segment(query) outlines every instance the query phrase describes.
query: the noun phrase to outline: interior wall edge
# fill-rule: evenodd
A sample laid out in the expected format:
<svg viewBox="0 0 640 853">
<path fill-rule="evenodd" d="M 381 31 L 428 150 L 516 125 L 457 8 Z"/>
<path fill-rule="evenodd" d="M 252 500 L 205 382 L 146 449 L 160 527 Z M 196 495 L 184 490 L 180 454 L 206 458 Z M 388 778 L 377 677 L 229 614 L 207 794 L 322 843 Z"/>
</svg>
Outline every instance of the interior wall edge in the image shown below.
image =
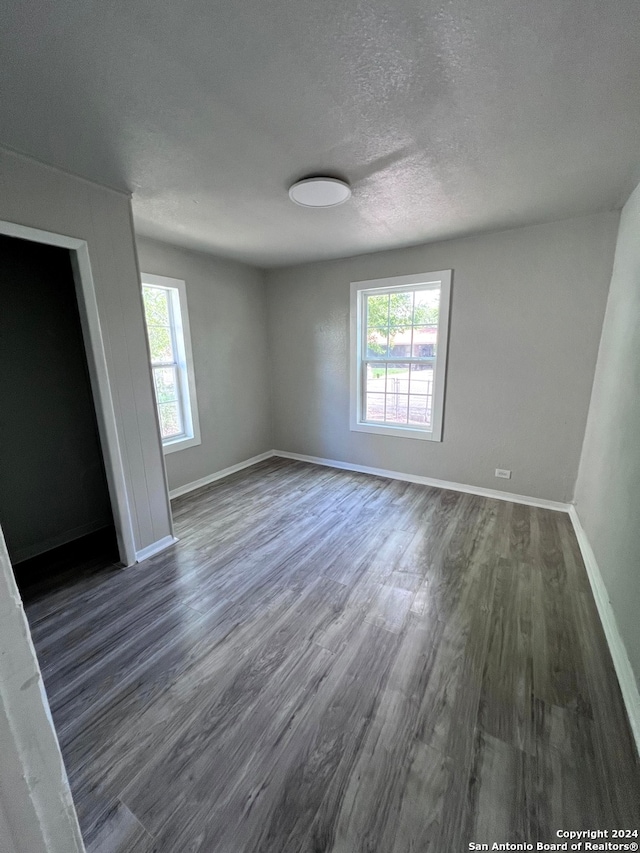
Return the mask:
<svg viewBox="0 0 640 853">
<path fill-rule="evenodd" d="M 268 376 L 268 413 L 269 435 L 270 443 L 273 447 L 276 441 L 276 426 L 274 368 L 274 355 L 272 342 L 269 334 L 267 334 L 266 357 Z M 261 268 L 260 273 L 265 300 L 265 318 L 266 328 L 270 329 L 272 325 L 271 310 L 271 301 L 269 298 L 269 281 L 268 270 Z"/>
<path fill-rule="evenodd" d="M 22 603 L 2 534 L 0 529 L 0 742 L 3 746 L 0 779 L 0 809 L 4 816 L 0 829 L 8 830 L 16 853 L 81 853 L 85 850 L 72 797 L 39 666 Z"/>
<path fill-rule="evenodd" d="M 271 402 L 269 392 L 266 316 L 267 298 L 264 276 L 258 269 L 243 263 L 137 236 L 136 243 L 140 268 L 147 274 L 161 275 L 185 281 L 193 359 L 193 367 L 200 427 L 200 443 L 164 456 L 169 490 L 174 490 L 273 447 Z"/>
<path fill-rule="evenodd" d="M 556 511 L 569 512 L 571 504 L 490 489 L 402 472 L 365 466 L 353 463 L 274 449 L 250 458 L 246 460 L 170 491 L 171 500 L 184 495 L 274 456 L 312 463 L 342 470 L 347 470 L 445 489 L 467 493 Z"/>
<path fill-rule="evenodd" d="M 604 599 L 611 608 L 636 681 L 640 686 L 640 576 L 638 569 L 640 554 L 640 528 L 637 522 L 637 510 L 640 499 L 640 397 L 636 391 L 640 384 L 640 362 L 637 357 L 640 340 L 640 246 L 637 239 L 640 228 L 640 184 L 630 196 L 620 218 L 611 277 L 575 491 L 575 502 L 580 520 L 601 575 Z"/>
<path fill-rule="evenodd" d="M 174 489 L 169 492 L 170 499 L 173 499 L 203 487 L 232 474 L 270 458 L 277 454 L 272 450 L 269 450 L 241 462 L 225 468 L 192 482 L 185 484 Z"/>
<path fill-rule="evenodd" d="M 635 741 L 638 754 L 640 757 L 640 693 L 625 645 L 620 633 L 608 593 L 599 566 L 575 505 L 571 505 L 569 513 L 580 549 L 614 666 Z"/>
<path fill-rule="evenodd" d="M 467 493 L 500 500 L 564 512 L 569 512 L 571 504 L 562 502 L 516 494 L 477 486 L 412 474 L 367 466 L 336 460 L 278 450 L 274 450 L 272 455 L 315 464 L 409 482 L 417 484 Z"/>
<path fill-rule="evenodd" d="M 617 204 L 557 218 L 545 219 L 528 223 L 520 223 L 506 227 L 490 228 L 483 230 L 466 231 L 444 237 L 418 241 L 407 245 L 360 252 L 332 257 L 320 258 L 312 260 L 298 260 L 288 263 L 255 267 L 265 272 L 265 279 L 268 283 L 270 276 L 288 272 L 304 271 L 310 268 L 320 269 L 332 265 L 337 266 L 346 262 L 354 262 L 374 260 L 395 253 L 411 252 L 436 247 L 445 247 L 449 244 L 458 244 L 467 241 L 471 243 L 488 238 L 505 236 L 524 230 L 544 229 L 550 226 L 560 226 L 607 215 L 613 215 L 618 218 L 626 202 L 619 202 Z"/>
<path fill-rule="evenodd" d="M 0 145 L 0 151 L 17 158 L 36 163 L 40 166 L 63 175 L 88 184 L 94 187 L 131 199 L 134 193 L 129 189 L 121 188 L 105 183 L 100 182 L 64 168 L 14 148 L 6 144 Z"/>
</svg>

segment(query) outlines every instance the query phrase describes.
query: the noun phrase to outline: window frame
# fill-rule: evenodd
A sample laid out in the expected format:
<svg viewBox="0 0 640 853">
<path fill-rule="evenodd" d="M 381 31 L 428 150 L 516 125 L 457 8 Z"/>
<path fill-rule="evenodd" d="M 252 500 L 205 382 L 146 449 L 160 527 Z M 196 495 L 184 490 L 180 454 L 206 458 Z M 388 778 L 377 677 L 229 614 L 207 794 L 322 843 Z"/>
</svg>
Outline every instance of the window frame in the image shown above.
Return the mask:
<svg viewBox="0 0 640 853">
<path fill-rule="evenodd" d="M 444 408 L 448 353 L 448 339 L 452 270 L 439 271 L 351 282 L 350 317 L 350 430 L 390 436 L 442 442 Z M 409 292 L 426 288 L 440 288 L 440 297 L 437 336 L 438 345 L 434 371 L 434 387 L 432 411 L 432 425 L 430 430 L 415 426 L 371 422 L 364 419 L 364 397 L 366 386 L 364 372 L 368 360 L 365 353 L 366 337 L 365 296 L 370 294 Z M 389 358 L 387 361 L 417 363 L 424 363 L 425 358 Z"/>
<path fill-rule="evenodd" d="M 163 365 L 153 365 L 149 351 L 149 362 L 159 429 L 164 455 L 201 444 L 201 439 L 194 367 L 186 289 L 186 282 L 183 280 L 141 272 L 141 297 L 145 286 L 166 289 L 169 293 L 170 329 L 176 360 L 170 366 L 176 365 L 180 407 L 184 432 L 177 436 L 162 439 L 154 373 L 154 369 Z M 146 323 L 146 313 L 143 300 L 143 312 L 148 344 L 148 335 Z"/>
</svg>

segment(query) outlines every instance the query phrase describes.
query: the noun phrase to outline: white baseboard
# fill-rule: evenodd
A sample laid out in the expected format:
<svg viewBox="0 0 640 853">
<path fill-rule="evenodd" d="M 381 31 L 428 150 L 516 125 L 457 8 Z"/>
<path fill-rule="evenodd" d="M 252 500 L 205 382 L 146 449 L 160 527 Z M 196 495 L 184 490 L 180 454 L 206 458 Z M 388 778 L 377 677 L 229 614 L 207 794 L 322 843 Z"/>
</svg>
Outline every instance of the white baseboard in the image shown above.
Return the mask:
<svg viewBox="0 0 640 853">
<path fill-rule="evenodd" d="M 595 601 L 618 679 L 637 749 L 640 756 L 640 692 L 624 643 L 620 635 L 610 599 L 595 556 L 579 518 L 576 508 L 572 505 L 569 512 L 586 569 Z"/>
<path fill-rule="evenodd" d="M 179 540 L 173 536 L 169 535 L 136 552 L 136 562 L 138 563 L 142 562 L 176 544 Z"/>
<path fill-rule="evenodd" d="M 271 450 L 250 458 L 240 463 L 233 465 L 202 478 L 169 491 L 169 497 L 173 499 L 207 485 L 243 469 L 251 466 L 274 456 L 274 451 Z"/>
<path fill-rule="evenodd" d="M 569 512 L 570 504 L 520 495 L 502 491 L 479 487 L 422 476 L 393 471 L 317 457 L 277 450 L 273 450 L 272 455 L 340 469 L 359 472 L 408 482 L 477 495 L 490 498 L 558 511 Z"/>
</svg>

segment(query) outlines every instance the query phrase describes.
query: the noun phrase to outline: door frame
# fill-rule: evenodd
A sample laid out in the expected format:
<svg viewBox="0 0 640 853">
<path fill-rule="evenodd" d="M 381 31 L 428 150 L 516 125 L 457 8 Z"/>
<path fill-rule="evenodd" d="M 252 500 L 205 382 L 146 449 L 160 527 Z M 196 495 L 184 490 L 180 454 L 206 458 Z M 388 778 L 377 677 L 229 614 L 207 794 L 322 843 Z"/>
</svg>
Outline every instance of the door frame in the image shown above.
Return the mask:
<svg viewBox="0 0 640 853">
<path fill-rule="evenodd" d="M 80 239 L 0 220 L 0 234 L 7 236 L 66 249 L 70 252 L 76 295 L 97 421 L 121 564 L 126 567 L 136 563 L 136 553 L 131 512 L 127 492 L 125 471 L 117 428 L 117 423 L 107 364 L 106 355 L 87 242 Z"/>
</svg>

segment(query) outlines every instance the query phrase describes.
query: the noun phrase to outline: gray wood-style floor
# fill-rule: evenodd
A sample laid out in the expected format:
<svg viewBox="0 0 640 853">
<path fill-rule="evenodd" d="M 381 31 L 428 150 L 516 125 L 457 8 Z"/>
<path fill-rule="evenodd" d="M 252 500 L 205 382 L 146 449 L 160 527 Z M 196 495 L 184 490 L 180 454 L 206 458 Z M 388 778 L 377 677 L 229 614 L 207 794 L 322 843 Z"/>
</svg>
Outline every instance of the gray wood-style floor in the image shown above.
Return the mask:
<svg viewBox="0 0 640 853">
<path fill-rule="evenodd" d="M 129 571 L 87 565 L 72 584 L 26 592 L 28 614 L 87 847 L 93 853 L 303 853 L 458 853 L 474 842 L 555 842 L 557 829 L 637 828 L 640 824 L 640 772 L 620 692 L 570 522 L 566 514 L 275 458 L 173 502 L 179 545 Z"/>
</svg>

